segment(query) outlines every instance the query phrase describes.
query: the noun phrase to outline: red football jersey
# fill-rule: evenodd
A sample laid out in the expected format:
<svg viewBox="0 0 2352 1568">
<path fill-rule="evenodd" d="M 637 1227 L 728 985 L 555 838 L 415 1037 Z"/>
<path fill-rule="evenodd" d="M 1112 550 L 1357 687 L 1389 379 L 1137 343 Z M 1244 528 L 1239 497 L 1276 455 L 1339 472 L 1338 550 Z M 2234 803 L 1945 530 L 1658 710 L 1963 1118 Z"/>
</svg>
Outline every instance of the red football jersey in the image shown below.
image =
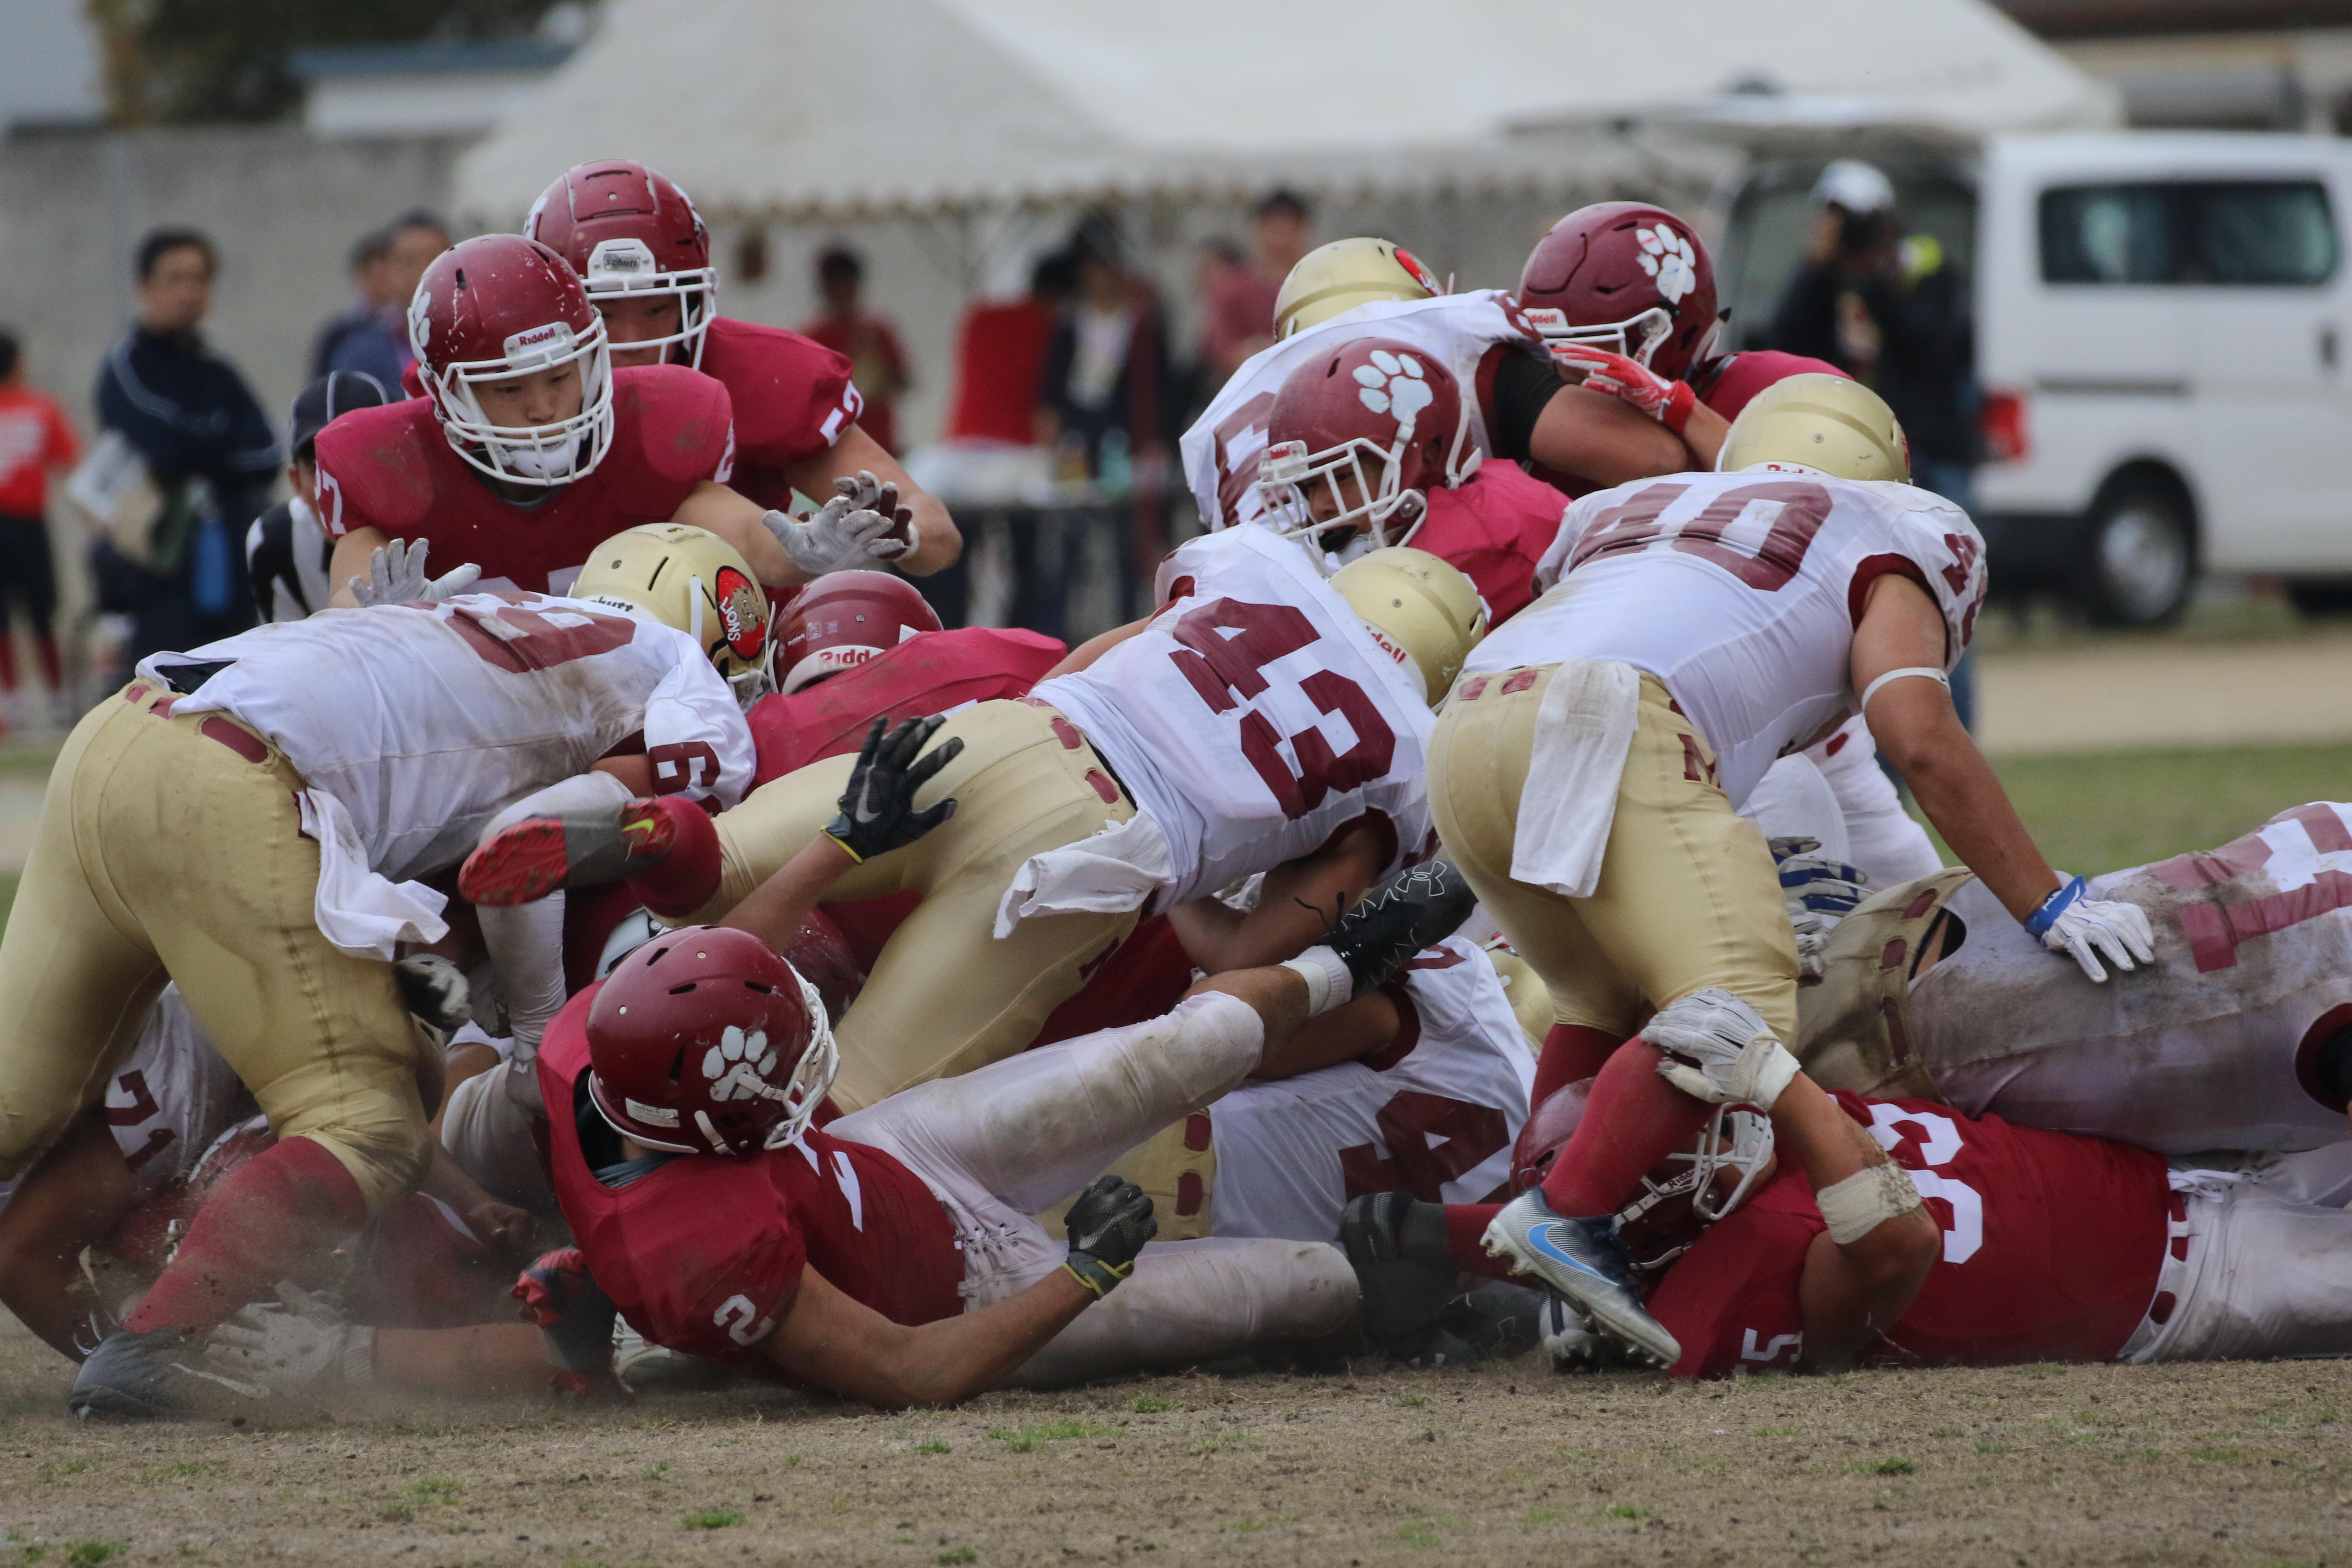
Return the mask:
<svg viewBox="0 0 2352 1568">
<path fill-rule="evenodd" d="M 754 788 L 813 763 L 858 750 L 874 718 L 885 716 L 894 724 L 903 719 L 944 713 L 970 703 L 1022 697 L 1066 654 L 1066 645 L 1049 637 L 1018 628 L 973 627 L 918 634 L 862 665 L 791 694 L 772 694 L 757 701 L 747 715 L 758 753 Z"/>
<path fill-rule="evenodd" d="M 392 539 L 429 541 L 432 570 L 443 573 L 468 561 L 481 567 L 485 587 L 507 584 L 524 591 L 562 593 L 597 543 L 634 525 L 668 521 L 701 481 L 728 479 L 731 423 L 728 392 L 719 382 L 680 366 L 646 366 L 614 372 L 614 438 L 603 460 L 586 476 L 542 493 L 546 499 L 523 506 L 505 500 L 450 447 L 428 400 L 416 398 L 346 414 L 320 432 L 317 443 L 320 512 L 331 536 L 372 525 Z"/>
<path fill-rule="evenodd" d="M 2015 1127 L 1997 1117 L 1973 1119 L 1933 1101 L 1871 1100 L 1838 1093 L 1839 1103 L 1908 1172 L 1944 1233 L 1942 1252 L 1909 1308 L 1864 1358 L 1881 1363 L 1996 1365 L 2040 1360 L 2112 1360 L 2140 1322 L 2152 1299 L 2167 1239 L 2170 1198 L 2165 1161 L 2149 1152 L 2105 1140 Z M 1804 1347 L 1799 1284 L 1811 1239 L 1826 1229 L 1802 1172 L 1794 1162 L 1739 1211 L 1711 1228 L 1667 1273 L 1649 1306 L 1685 1348 L 1675 1376 L 1705 1376 L 1793 1365 Z"/>
<path fill-rule="evenodd" d="M 733 404 L 737 456 L 731 487 L 747 498 L 771 510 L 787 510 L 793 489 L 782 470 L 832 447 L 860 415 L 862 401 L 852 381 L 850 359 L 800 333 L 721 317 L 713 320 L 706 337 L 699 371 L 724 383 Z"/>
<path fill-rule="evenodd" d="M 1777 351 L 1748 350 L 1718 359 L 1700 368 L 1692 384 L 1705 405 L 1727 421 L 1734 419 L 1757 394 L 1785 377 L 1801 374 L 1824 374 L 1848 379 L 1845 372 L 1826 362 Z"/>
<path fill-rule="evenodd" d="M 586 1119 L 602 1159 L 618 1161 L 619 1147 L 585 1098 L 586 1019 L 593 987 L 574 997 L 550 1026 L 538 1062 L 550 1120 L 550 1162 L 558 1199 L 593 1273 L 629 1322 L 653 1342 L 708 1359 L 764 1363 L 751 1352 L 791 1308 L 804 1268 L 813 1267 L 838 1289 L 896 1322 L 913 1326 L 961 1312 L 962 1257 L 945 1211 L 922 1181 L 891 1154 L 811 1130 L 791 1147 L 739 1159 L 688 1155 L 675 1157 L 623 1187 L 608 1187 L 592 1172 L 580 1125 Z"/>
<path fill-rule="evenodd" d="M 1567 505 L 1560 491 L 1509 462 L 1488 461 L 1465 484 L 1451 489 L 1433 488 L 1427 493 L 1428 513 L 1409 542 L 1412 547 L 1441 557 L 1471 578 L 1486 606 L 1489 627 L 1500 624 L 1534 598 L 1534 567 L 1558 534 Z"/>
</svg>

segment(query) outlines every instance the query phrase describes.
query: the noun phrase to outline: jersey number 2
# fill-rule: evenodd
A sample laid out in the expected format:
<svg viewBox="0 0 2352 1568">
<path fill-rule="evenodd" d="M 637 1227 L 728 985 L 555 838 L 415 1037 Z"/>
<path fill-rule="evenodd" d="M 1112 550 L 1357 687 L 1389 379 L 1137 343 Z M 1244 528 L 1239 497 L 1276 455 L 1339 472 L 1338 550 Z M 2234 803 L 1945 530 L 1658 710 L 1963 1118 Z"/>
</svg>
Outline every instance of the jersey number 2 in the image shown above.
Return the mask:
<svg viewBox="0 0 2352 1568">
<path fill-rule="evenodd" d="M 1297 687 L 1323 713 L 1343 716 L 1357 737 L 1346 752 L 1336 752 L 1319 729 L 1309 728 L 1287 737 L 1298 765 L 1295 774 L 1279 752 L 1283 738 L 1264 713 L 1252 710 L 1239 720 L 1242 752 L 1276 797 L 1287 819 L 1301 818 L 1318 807 L 1329 793 L 1351 791 L 1386 773 L 1393 759 L 1395 737 L 1373 701 L 1354 681 L 1325 668 L 1298 679 Z M 1188 611 L 1177 620 L 1171 635 L 1182 646 L 1169 656 L 1213 712 L 1224 713 L 1270 689 L 1262 668 L 1318 641 L 1318 633 L 1305 613 L 1291 605 L 1251 604 L 1221 597 Z"/>
</svg>

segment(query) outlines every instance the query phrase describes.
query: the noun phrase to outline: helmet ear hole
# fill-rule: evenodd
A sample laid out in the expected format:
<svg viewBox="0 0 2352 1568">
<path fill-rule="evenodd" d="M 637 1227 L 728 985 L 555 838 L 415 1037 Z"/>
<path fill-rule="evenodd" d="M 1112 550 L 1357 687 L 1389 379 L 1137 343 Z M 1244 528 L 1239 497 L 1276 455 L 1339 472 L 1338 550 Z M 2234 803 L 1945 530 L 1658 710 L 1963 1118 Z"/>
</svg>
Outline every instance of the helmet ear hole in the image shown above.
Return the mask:
<svg viewBox="0 0 2352 1568">
<path fill-rule="evenodd" d="M 684 1047 L 680 1047 L 673 1058 L 667 1073 L 668 1080 L 673 1084 L 682 1082 L 683 1069 L 687 1053 Z"/>
<path fill-rule="evenodd" d="M 690 994 L 697 988 L 697 982 L 688 982 L 684 984 L 668 988 L 668 994 L 677 995 Z"/>
</svg>

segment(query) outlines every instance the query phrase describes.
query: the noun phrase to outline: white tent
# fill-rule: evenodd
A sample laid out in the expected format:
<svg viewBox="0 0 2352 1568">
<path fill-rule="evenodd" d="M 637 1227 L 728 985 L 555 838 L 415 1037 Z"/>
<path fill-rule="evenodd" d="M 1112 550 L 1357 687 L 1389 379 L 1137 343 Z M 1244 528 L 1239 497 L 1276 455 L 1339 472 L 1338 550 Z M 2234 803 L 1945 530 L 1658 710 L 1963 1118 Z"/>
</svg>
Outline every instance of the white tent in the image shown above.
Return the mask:
<svg viewBox="0 0 2352 1568">
<path fill-rule="evenodd" d="M 1184 0 L 1158 5 L 1089 0 L 609 0 L 601 30 L 533 100 L 469 153 L 459 169 L 460 205 L 482 216 L 520 215 L 552 174 L 580 159 L 626 151 L 677 177 L 713 217 L 753 220 L 869 217 L 1145 195 L 1227 195 L 1279 180 L 1326 191 L 1469 193 L 1555 183 L 1576 142 L 1558 135 L 1735 86 L 1887 106 L 1890 116 L 1965 133 L 2114 124 L 2113 97 L 1981 0 Z"/>
</svg>

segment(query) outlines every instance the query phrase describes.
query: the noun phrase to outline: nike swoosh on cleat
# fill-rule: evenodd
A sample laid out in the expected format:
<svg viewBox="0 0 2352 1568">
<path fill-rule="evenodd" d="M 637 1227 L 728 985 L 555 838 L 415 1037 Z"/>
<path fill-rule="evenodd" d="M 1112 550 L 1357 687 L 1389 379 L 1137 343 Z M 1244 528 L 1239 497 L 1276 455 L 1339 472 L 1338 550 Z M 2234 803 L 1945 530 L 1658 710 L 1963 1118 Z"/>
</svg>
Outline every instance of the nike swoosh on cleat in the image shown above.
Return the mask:
<svg viewBox="0 0 2352 1568">
<path fill-rule="evenodd" d="M 1528 1245 L 1549 1258 L 1612 1286 L 1617 1282 L 1589 1264 L 1561 1250 L 1550 1238 L 1559 1227 L 1559 1221 L 1549 1221 L 1531 1228 L 1528 1234 Z"/>
</svg>

